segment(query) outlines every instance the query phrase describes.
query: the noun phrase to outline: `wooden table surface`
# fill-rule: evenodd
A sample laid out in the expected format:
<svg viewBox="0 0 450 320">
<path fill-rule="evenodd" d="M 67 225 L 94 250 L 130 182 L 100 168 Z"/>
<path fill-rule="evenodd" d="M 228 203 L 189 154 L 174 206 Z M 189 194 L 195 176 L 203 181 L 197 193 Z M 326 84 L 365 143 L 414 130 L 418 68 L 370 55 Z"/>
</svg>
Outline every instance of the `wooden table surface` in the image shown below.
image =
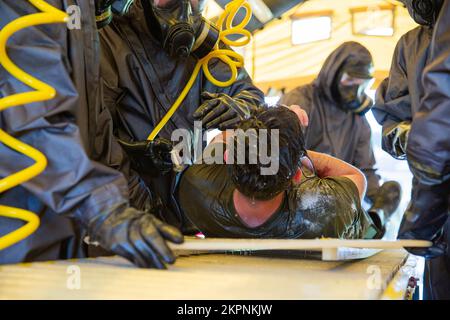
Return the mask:
<svg viewBox="0 0 450 320">
<path fill-rule="evenodd" d="M 405 250 L 386 250 L 365 260 L 345 262 L 326 262 L 312 259 L 263 257 L 217 254 L 196 255 L 179 257 L 176 263 L 167 270 L 137 269 L 125 260 L 117 257 L 48 262 L 0 266 L 0 299 L 377 299 L 381 297 L 389 283 L 405 262 L 408 255 Z"/>
</svg>

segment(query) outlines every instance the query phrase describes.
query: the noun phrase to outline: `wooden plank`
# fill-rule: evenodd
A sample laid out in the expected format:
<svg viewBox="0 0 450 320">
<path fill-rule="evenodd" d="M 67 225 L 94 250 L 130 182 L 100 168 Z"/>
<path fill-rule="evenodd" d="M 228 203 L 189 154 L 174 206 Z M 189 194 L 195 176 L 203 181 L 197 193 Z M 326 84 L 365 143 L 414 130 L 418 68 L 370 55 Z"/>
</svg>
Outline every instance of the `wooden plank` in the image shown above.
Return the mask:
<svg viewBox="0 0 450 320">
<path fill-rule="evenodd" d="M 323 261 L 338 261 L 364 259 L 372 256 L 378 253 L 383 249 L 401 249 L 404 247 L 429 247 L 432 242 L 419 240 L 354 240 L 332 239 L 314 239 L 310 240 L 300 239 L 240 239 L 208 238 L 204 239 L 192 238 L 187 237 L 182 245 L 170 245 L 177 255 L 213 253 L 231 253 L 233 252 L 241 254 L 248 252 L 267 251 L 290 251 L 297 250 L 319 252 Z"/>
<path fill-rule="evenodd" d="M 181 257 L 167 270 L 137 269 L 124 259 L 119 257 L 0 266 L 0 299 L 229 299 L 379 299 L 388 284 L 408 256 L 405 250 L 386 250 L 367 259 L 349 262 L 325 262 L 318 260 L 279 258 L 215 254 Z M 70 287 L 73 271 L 79 269 L 80 289 Z"/>
<path fill-rule="evenodd" d="M 212 238 L 201 239 L 193 238 L 186 238 L 184 243 L 180 245 L 170 244 L 171 248 L 179 251 L 183 250 L 194 251 L 243 251 L 247 250 L 251 251 L 260 250 L 321 250 L 325 248 L 351 248 L 374 249 L 401 249 L 405 247 L 428 247 L 432 245 L 430 241 L 416 240 L 354 240 L 332 239 L 246 239 Z"/>
</svg>

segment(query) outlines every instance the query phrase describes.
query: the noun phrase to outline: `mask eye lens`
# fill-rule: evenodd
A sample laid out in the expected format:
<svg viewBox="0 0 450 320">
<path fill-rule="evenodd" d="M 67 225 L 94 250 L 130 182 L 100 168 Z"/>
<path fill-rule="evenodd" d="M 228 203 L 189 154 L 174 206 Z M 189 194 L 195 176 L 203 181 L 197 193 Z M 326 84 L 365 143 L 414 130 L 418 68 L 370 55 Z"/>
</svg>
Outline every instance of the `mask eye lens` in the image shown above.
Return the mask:
<svg viewBox="0 0 450 320">
<path fill-rule="evenodd" d="M 153 0 L 153 3 L 156 8 L 165 9 L 169 9 L 176 5 L 179 1 L 177 0 Z"/>
<path fill-rule="evenodd" d="M 371 79 L 364 79 L 353 77 L 349 75 L 346 73 L 344 73 L 341 79 L 340 83 L 342 86 L 349 87 L 357 86 L 363 91 L 364 91 L 373 84 L 373 80 Z"/>
<path fill-rule="evenodd" d="M 353 77 L 349 75 L 346 73 L 344 73 L 341 79 L 340 83 L 345 86 L 363 85 L 364 84 L 370 81 L 371 80 Z"/>
</svg>

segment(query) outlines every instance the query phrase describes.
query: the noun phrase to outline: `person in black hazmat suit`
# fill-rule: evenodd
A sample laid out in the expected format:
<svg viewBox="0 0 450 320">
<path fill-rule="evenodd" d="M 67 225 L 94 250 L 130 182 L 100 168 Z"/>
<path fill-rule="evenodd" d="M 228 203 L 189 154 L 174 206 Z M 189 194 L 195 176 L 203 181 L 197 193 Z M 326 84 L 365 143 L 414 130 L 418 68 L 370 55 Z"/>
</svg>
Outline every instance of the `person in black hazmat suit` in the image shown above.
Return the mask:
<svg viewBox="0 0 450 320">
<path fill-rule="evenodd" d="M 353 165 L 361 170 L 365 175 L 368 182 L 368 189 L 365 200 L 373 206 L 367 211 L 383 221 L 395 211 L 400 203 L 401 187 L 397 182 L 391 181 L 386 182 L 380 187 L 380 177 L 376 174 L 374 153 L 371 144 L 371 129 L 364 115 L 372 107 L 372 101 L 365 93 L 373 77 L 373 63 L 371 54 L 364 46 L 355 42 L 346 42 L 333 51 L 326 60 L 318 76 L 314 82 L 297 88 L 288 93 L 282 98 L 281 103 L 287 105 L 298 105 L 307 112 L 310 121 L 305 133 L 305 144 L 307 149 L 332 155 Z"/>
<path fill-rule="evenodd" d="M 164 127 L 155 141 L 145 141 L 153 129 L 160 121 L 175 101 L 187 83 L 199 58 L 209 53 L 216 42 L 218 34 L 217 29 L 201 16 L 206 0 L 136 0 L 127 15 L 114 17 L 110 25 L 101 30 L 100 35 L 102 52 L 101 69 L 105 99 L 103 112 L 100 116 L 101 126 L 112 128 L 115 137 L 131 159 L 133 166 L 133 173 L 129 178 L 132 201 L 139 208 L 144 208 L 150 204 L 160 208 L 160 218 L 188 233 L 192 230 L 177 207 L 174 197 L 174 176 L 170 156 L 172 131 L 181 128 L 193 131 L 195 119 L 201 121 L 205 129 L 215 128 L 223 129 L 232 128 L 241 120 L 249 117 L 251 111 L 259 107 L 263 101 L 263 93 L 255 87 L 244 69 L 239 69 L 237 81 L 229 87 L 222 88 L 214 85 L 200 72 L 192 88 L 178 110 Z M 122 158 L 115 155 L 122 153 L 112 144 L 103 146 L 103 162 L 120 170 Z M 219 80 L 224 81 L 229 79 L 229 67 L 220 60 L 210 62 L 209 66 L 212 74 Z M 142 184 L 137 182 L 136 176 L 147 185 L 147 191 L 141 192 Z M 141 194 L 147 194 L 144 200 Z"/>
<path fill-rule="evenodd" d="M 56 89 L 57 96 L 53 99 L 8 109 L 0 113 L 0 127 L 12 136 L 33 146 L 45 154 L 48 160 L 48 165 L 45 171 L 30 181 L 0 194 L 0 204 L 29 210 L 38 214 L 41 220 L 40 226 L 36 232 L 24 240 L 10 247 L 0 251 L 0 264 L 85 257 L 87 253 L 83 239 L 87 235 L 110 252 L 121 255 L 141 267 L 162 267 L 175 259 L 164 241 L 182 242 L 182 236 L 176 229 L 163 223 L 150 214 L 131 207 L 129 203 L 127 181 L 121 173 L 93 160 L 98 152 L 93 139 L 98 129 L 92 121 L 99 110 L 99 54 L 98 37 L 94 12 L 105 20 L 111 14 L 110 1 L 46 0 L 51 5 L 64 11 L 73 5 L 80 9 L 81 28 L 69 30 L 65 24 L 42 25 L 28 28 L 13 35 L 8 44 L 7 51 L 12 60 L 23 69 Z M 0 177 L 5 177 L 31 165 L 31 160 L 0 143 Z M 39 11 L 27 1 L 1 0 L 0 5 L 0 29 L 15 19 Z M 0 98 L 31 90 L 0 66 Z M 6 235 L 22 226 L 23 221 L 0 217 L 0 237 Z"/>
<path fill-rule="evenodd" d="M 411 123 L 421 108 L 421 101 L 425 94 L 425 90 L 422 78 L 425 67 L 431 62 L 430 46 L 435 23 L 443 2 L 442 0 L 432 1 L 404 1 L 412 18 L 420 25 L 402 36 L 397 45 L 394 55 L 389 77 L 382 82 L 377 90 L 376 101 L 373 109 L 373 113 L 376 119 L 383 127 L 382 148 L 396 159 L 406 159 L 407 142 L 411 127 Z M 450 279 L 448 273 L 450 264 L 445 256 L 426 260 L 424 299 L 433 299 L 450 298 Z M 449 220 L 446 221 L 445 232 L 449 229 Z M 418 180 L 414 179 L 413 186 L 417 186 Z"/>
</svg>

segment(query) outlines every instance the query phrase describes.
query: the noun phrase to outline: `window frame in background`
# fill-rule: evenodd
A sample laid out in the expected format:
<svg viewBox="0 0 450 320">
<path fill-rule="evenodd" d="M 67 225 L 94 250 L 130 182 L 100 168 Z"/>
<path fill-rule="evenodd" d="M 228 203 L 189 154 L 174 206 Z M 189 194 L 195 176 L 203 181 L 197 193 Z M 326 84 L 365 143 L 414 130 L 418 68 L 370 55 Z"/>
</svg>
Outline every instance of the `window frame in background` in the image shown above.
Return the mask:
<svg viewBox="0 0 450 320">
<path fill-rule="evenodd" d="M 291 45 L 296 46 L 305 45 L 322 41 L 326 41 L 332 38 L 333 30 L 333 24 L 334 10 L 322 10 L 320 11 L 309 12 L 301 13 L 295 13 L 290 16 L 291 24 Z M 294 26 L 296 21 L 313 19 L 315 18 L 329 18 L 329 27 L 330 27 L 328 36 L 325 38 L 321 38 L 304 42 L 294 42 Z"/>
<path fill-rule="evenodd" d="M 380 37 L 385 38 L 394 36 L 396 31 L 396 21 L 397 15 L 396 6 L 392 4 L 378 4 L 380 5 L 366 6 L 362 6 L 350 8 L 349 10 L 351 17 L 352 34 L 355 36 Z M 376 12 L 374 9 L 375 7 L 379 11 L 387 11 L 391 12 L 392 16 L 392 22 L 390 27 L 392 30 L 392 34 L 388 34 L 384 35 L 380 34 L 369 34 L 361 32 L 361 30 L 357 30 L 356 21 L 356 14 L 361 13 L 365 13 Z"/>
</svg>

